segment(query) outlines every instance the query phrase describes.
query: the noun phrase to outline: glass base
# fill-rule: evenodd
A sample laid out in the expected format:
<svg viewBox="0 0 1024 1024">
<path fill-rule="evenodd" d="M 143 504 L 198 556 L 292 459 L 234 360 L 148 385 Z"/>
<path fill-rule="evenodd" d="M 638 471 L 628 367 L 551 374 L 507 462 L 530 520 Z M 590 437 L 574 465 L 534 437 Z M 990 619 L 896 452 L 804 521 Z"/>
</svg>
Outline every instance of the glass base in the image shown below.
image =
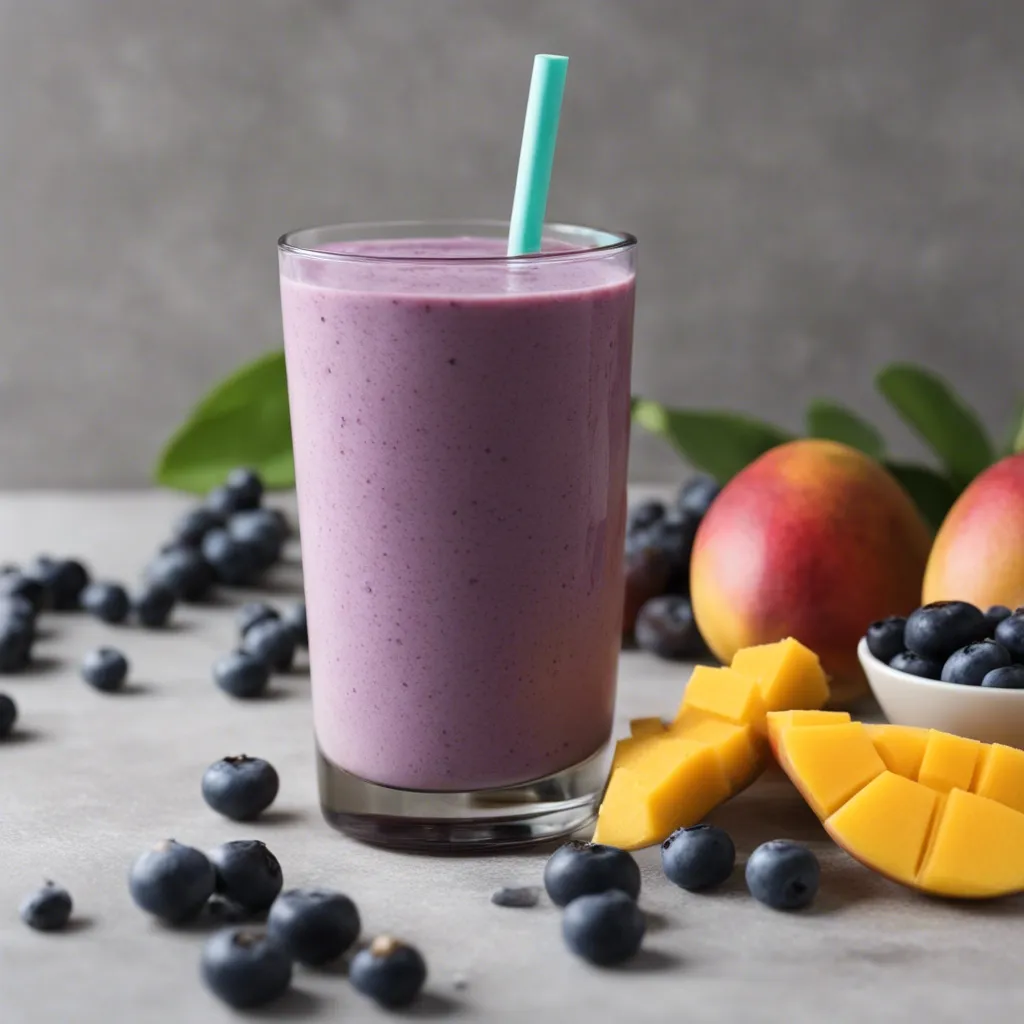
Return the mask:
<svg viewBox="0 0 1024 1024">
<path fill-rule="evenodd" d="M 523 784 L 503 788 L 465 792 L 420 791 L 399 789 L 368 782 L 336 766 L 317 749 L 320 798 L 323 815 L 330 825 L 360 841 L 389 848 L 437 854 L 482 853 L 519 848 L 563 838 L 593 822 L 607 776 L 611 747 L 607 744 L 587 760 L 555 774 Z"/>
</svg>

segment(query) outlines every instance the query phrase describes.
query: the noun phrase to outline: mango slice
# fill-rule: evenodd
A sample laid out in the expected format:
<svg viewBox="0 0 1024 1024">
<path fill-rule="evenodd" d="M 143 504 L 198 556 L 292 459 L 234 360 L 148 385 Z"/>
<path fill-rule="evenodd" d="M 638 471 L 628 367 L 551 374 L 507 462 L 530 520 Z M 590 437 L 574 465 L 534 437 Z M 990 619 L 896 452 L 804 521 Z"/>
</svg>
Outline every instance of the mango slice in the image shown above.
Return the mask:
<svg viewBox="0 0 1024 1024">
<path fill-rule="evenodd" d="M 851 721 L 850 713 L 843 711 L 834 711 L 796 709 L 787 711 L 776 711 L 767 713 L 767 725 L 769 740 L 773 753 L 777 757 L 777 740 L 782 731 L 795 726 L 824 725 L 847 723 Z"/>
<path fill-rule="evenodd" d="M 991 745 L 933 730 L 845 722 L 802 725 L 771 716 L 769 727 L 780 763 L 837 843 L 860 862 L 900 883 L 934 895 L 962 898 L 984 898 L 1024 891 L 1024 751 L 998 745 Z"/>
<path fill-rule="evenodd" d="M 767 711 L 788 700 L 814 700 L 819 708 L 828 698 L 828 684 L 815 655 L 792 640 L 765 646 L 750 661 L 752 675 L 730 668 L 697 667 L 693 672 L 676 717 L 667 729 L 659 719 L 637 719 L 630 722 L 631 736 L 616 745 L 611 774 L 599 813 L 593 841 L 632 850 L 661 842 L 676 829 L 697 823 L 713 808 L 751 783 L 763 769 L 767 759 Z"/>
</svg>

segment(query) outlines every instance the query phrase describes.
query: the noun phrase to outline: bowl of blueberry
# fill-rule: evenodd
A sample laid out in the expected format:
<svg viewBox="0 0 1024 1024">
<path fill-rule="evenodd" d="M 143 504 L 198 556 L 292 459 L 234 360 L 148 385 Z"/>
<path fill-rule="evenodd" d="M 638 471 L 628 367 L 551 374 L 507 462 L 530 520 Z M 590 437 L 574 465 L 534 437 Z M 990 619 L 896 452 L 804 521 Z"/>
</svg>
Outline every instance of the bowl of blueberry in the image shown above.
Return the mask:
<svg viewBox="0 0 1024 1024">
<path fill-rule="evenodd" d="M 906 618 L 892 617 L 870 624 L 857 652 L 875 697 L 891 723 L 941 730 L 983 741 L 1024 747 L 1024 608 L 994 607 L 985 612 L 968 602 L 943 600 L 920 607 Z"/>
</svg>

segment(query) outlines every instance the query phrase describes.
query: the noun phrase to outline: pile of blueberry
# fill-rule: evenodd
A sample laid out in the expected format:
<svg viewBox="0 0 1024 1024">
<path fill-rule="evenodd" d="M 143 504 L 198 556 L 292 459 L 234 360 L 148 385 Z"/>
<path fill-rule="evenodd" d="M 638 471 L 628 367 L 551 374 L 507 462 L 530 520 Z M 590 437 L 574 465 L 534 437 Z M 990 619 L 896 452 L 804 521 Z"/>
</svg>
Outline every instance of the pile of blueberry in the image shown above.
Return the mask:
<svg viewBox="0 0 1024 1024">
<path fill-rule="evenodd" d="M 929 604 L 917 609 L 907 618 L 893 616 L 871 624 L 866 633 L 867 646 L 872 655 L 897 670 L 923 678 L 965 685 L 1024 690 L 1024 607 L 1012 612 L 1008 607 L 994 606 L 985 613 L 973 605 L 963 601 L 944 601 Z"/>
<path fill-rule="evenodd" d="M 603 845 L 574 841 L 561 846 L 549 859 L 544 870 L 544 886 L 553 903 L 564 909 L 562 927 L 564 940 L 571 951 L 596 966 L 609 966 L 626 961 L 639 952 L 645 932 L 645 918 L 637 903 L 642 882 L 638 865 L 627 851 Z M 757 846 L 746 863 L 745 877 L 748 890 L 758 901 L 778 910 L 798 910 L 810 905 L 817 893 L 821 874 L 817 858 L 806 846 L 785 840 L 776 840 Z M 736 859 L 735 845 L 727 832 L 715 826 L 701 825 L 676 830 L 662 845 L 661 862 L 667 879 L 690 892 L 706 892 L 724 883 L 733 873 Z M 532 902 L 494 900 L 506 906 L 527 906 Z"/>
<path fill-rule="evenodd" d="M 710 476 L 696 475 L 684 483 L 671 507 L 658 500 L 645 501 L 629 511 L 625 545 L 625 568 L 626 582 L 623 636 L 632 636 L 639 647 L 664 658 L 681 659 L 701 657 L 708 653 L 695 623 L 689 596 L 690 557 L 698 526 L 719 492 L 719 485 Z"/>
<path fill-rule="evenodd" d="M 261 602 L 251 602 L 242 606 L 236 614 L 240 643 L 238 648 L 217 660 L 213 667 L 213 680 L 225 692 L 242 700 L 264 695 L 273 671 L 286 672 L 292 667 L 297 647 L 308 647 L 308 635 L 305 603 L 300 602 L 289 607 L 283 614 L 268 604 Z"/>
</svg>

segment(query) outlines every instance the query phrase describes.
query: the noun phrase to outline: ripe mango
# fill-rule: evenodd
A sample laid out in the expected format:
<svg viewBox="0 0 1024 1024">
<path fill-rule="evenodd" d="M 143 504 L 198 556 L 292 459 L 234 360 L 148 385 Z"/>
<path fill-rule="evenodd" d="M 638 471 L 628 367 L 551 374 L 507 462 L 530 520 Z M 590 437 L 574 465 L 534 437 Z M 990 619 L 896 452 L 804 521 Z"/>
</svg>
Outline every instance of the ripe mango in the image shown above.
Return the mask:
<svg viewBox="0 0 1024 1024">
<path fill-rule="evenodd" d="M 1024 751 L 995 744 L 989 745 L 933 730 L 849 722 L 802 724 L 797 716 L 769 715 L 768 729 L 779 762 L 838 845 L 862 863 L 897 882 L 933 895 L 962 898 L 986 898 L 1024 891 Z"/>
<path fill-rule="evenodd" d="M 724 487 L 697 530 L 691 564 L 691 598 L 698 628 L 714 654 L 726 664 L 743 648 L 791 636 L 817 653 L 831 680 L 833 702 L 843 703 L 859 695 L 867 687 L 856 656 L 857 642 L 872 621 L 889 615 L 910 613 L 917 605 L 930 543 L 929 529 L 903 489 L 877 462 L 846 446 L 825 440 L 797 440 L 771 450 L 746 467 Z"/>
<path fill-rule="evenodd" d="M 965 600 L 983 609 L 997 604 L 1015 608 L 1024 604 L 1024 453 L 1005 458 L 982 473 L 967 487 L 950 510 L 936 536 L 924 578 L 922 604 L 943 600 Z"/>
</svg>

